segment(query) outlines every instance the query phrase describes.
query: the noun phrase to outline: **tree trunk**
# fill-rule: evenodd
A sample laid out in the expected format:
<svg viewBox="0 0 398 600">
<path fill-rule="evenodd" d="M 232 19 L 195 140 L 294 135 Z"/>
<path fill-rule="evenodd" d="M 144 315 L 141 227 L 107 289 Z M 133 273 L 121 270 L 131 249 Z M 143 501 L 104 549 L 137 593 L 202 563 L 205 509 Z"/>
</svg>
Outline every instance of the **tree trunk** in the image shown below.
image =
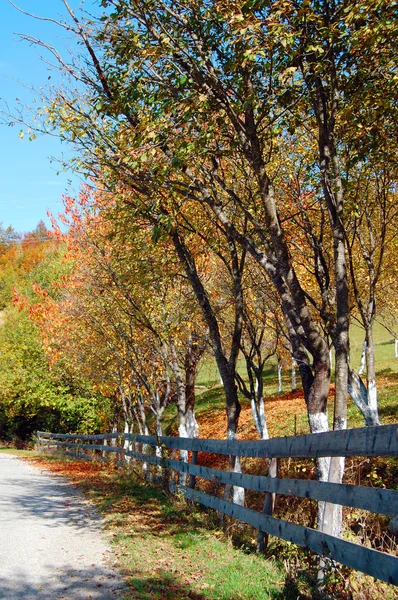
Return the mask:
<svg viewBox="0 0 398 600">
<path fill-rule="evenodd" d="M 319 160 L 324 199 L 328 210 L 333 237 L 334 267 L 336 294 L 336 319 L 333 335 L 333 343 L 335 350 L 335 390 L 334 413 L 334 429 L 341 430 L 347 427 L 348 360 L 349 356 L 349 313 L 347 268 L 345 246 L 345 234 L 343 220 L 344 198 L 342 177 L 334 135 L 334 128 L 339 96 L 335 71 L 333 48 L 330 48 L 330 89 L 327 90 L 321 77 L 316 76 L 314 80 L 314 106 L 318 121 L 318 133 Z M 342 527 L 342 512 L 336 505 L 318 502 L 318 529 L 326 533 L 340 535 Z M 323 458 L 322 470 L 327 471 L 327 480 L 336 483 L 341 483 L 344 470 L 344 461 L 339 458 L 331 459 Z M 318 577 L 323 580 L 322 560 Z M 326 13 L 325 20 L 329 20 Z"/>
<path fill-rule="evenodd" d="M 365 340 L 362 347 L 361 357 L 360 361 L 360 365 L 358 371 L 358 375 L 361 376 L 363 375 L 365 371 L 366 361 L 366 340 Z"/>
<path fill-rule="evenodd" d="M 130 434 L 132 431 L 132 426 L 126 419 L 125 423 L 124 432 L 126 434 Z M 130 440 L 126 439 L 124 441 L 124 450 L 126 451 L 130 451 L 132 446 L 132 444 Z M 127 455 L 127 457 L 125 454 L 125 461 L 130 464 L 131 458 L 131 457 Z"/>
<path fill-rule="evenodd" d="M 364 418 L 366 426 L 376 426 L 380 424 L 378 417 L 378 415 L 373 412 L 368 405 L 368 395 L 367 390 L 362 380 L 354 370 L 350 367 L 349 374 L 349 383 L 348 388 L 350 396 L 362 414 Z"/>
<path fill-rule="evenodd" d="M 354 402 L 361 412 L 364 418 L 366 426 L 376 426 L 380 425 L 378 409 L 375 362 L 372 322 L 365 329 L 365 340 L 364 345 L 365 351 L 367 378 L 367 387 L 363 384 L 362 380 L 354 370 L 350 368 L 349 379 L 349 392 Z"/>
<path fill-rule="evenodd" d="M 296 391 L 297 387 L 296 372 L 296 368 L 297 364 L 293 357 L 292 359 L 291 376 L 291 385 L 292 391 Z"/>
<path fill-rule="evenodd" d="M 349 355 L 349 312 L 347 272 L 343 229 L 339 214 L 334 223 L 334 249 L 337 304 L 336 325 L 334 337 L 335 361 L 335 393 L 333 430 L 345 430 L 347 426 L 348 367 Z M 326 503 L 320 503 L 321 511 L 323 505 L 323 513 L 319 530 L 337 537 L 341 537 L 343 528 L 342 507 L 336 504 Z M 330 461 L 328 482 L 341 484 L 344 476 L 345 461 L 344 457 L 332 457 Z M 341 182 L 337 160 L 337 156 L 334 156 L 334 171 L 338 185 L 339 204 L 342 208 L 342 193 Z M 323 578 L 322 567 L 319 574 Z"/>
<path fill-rule="evenodd" d="M 300 371 L 303 384 L 305 398 L 307 406 L 308 419 L 311 433 L 315 434 L 329 431 L 328 421 L 327 402 L 330 384 L 329 351 L 325 343 L 325 345 L 314 365 L 314 373 L 312 374 L 308 366 L 300 365 Z M 330 458 L 326 457 L 321 457 L 316 460 L 317 479 L 320 481 L 328 481 L 330 462 Z M 317 527 L 321 528 L 324 516 L 325 502 L 318 502 L 318 510 Z"/>
<path fill-rule="evenodd" d="M 174 343 L 170 343 L 170 347 L 171 359 L 170 364 L 176 381 L 177 391 L 178 428 L 180 437 L 193 438 L 198 438 L 198 425 L 195 416 L 195 392 L 196 370 L 198 357 L 196 357 L 193 348 L 192 338 L 186 349 L 184 359 L 184 366 L 185 376 L 183 376 L 182 371 Z M 180 450 L 180 459 L 184 462 L 188 462 L 188 452 L 185 450 Z M 179 480 L 182 485 L 186 485 L 187 475 L 181 472 Z"/>
<path fill-rule="evenodd" d="M 267 426 L 265 410 L 264 399 L 262 396 L 256 398 L 252 397 L 250 403 L 251 401 L 251 406 L 253 418 L 260 439 L 266 440 L 269 439 L 269 435 Z"/>
<path fill-rule="evenodd" d="M 236 364 L 229 362 L 224 352 L 218 323 L 207 294 L 196 268 L 195 262 L 192 255 L 178 231 L 173 230 L 170 235 L 179 259 L 185 270 L 208 327 L 213 351 L 221 379 L 225 394 L 226 402 L 227 424 L 227 438 L 230 440 L 237 440 L 238 423 L 241 407 L 238 396 L 238 391 L 235 382 L 235 370 Z M 233 499 L 235 498 L 238 503 L 242 503 L 242 492 L 243 488 L 236 488 L 232 493 Z M 235 460 L 231 460 L 231 469 L 240 472 L 240 462 L 238 458 Z M 239 343 L 240 340 L 235 339 L 235 343 Z"/>
<path fill-rule="evenodd" d="M 256 412 L 258 425 L 257 428 L 260 439 L 265 440 L 269 440 L 269 435 L 266 422 L 262 383 L 262 376 L 261 379 L 261 384 L 255 408 Z M 274 510 L 276 495 L 273 493 L 267 493 L 263 507 L 263 514 L 270 516 L 272 516 Z M 257 552 L 264 552 L 268 545 L 269 534 L 260 530 L 259 529 L 257 539 Z M 268 477 L 277 477 L 278 461 L 277 457 L 269 460 Z"/>
<path fill-rule="evenodd" d="M 186 423 L 187 412 L 186 391 L 185 382 L 181 372 L 177 354 L 174 344 L 170 342 L 170 349 L 171 357 L 170 364 L 176 383 L 177 392 L 176 399 L 178 422 L 178 427 L 179 437 L 184 438 L 189 437 L 187 429 L 187 421 Z M 179 453 L 180 455 L 180 460 L 186 463 L 188 462 L 188 451 L 181 449 Z M 186 473 L 180 473 L 179 478 L 179 483 L 182 485 L 186 485 L 187 475 Z"/>
<path fill-rule="evenodd" d="M 161 397 L 159 391 L 156 391 L 154 395 L 154 408 L 153 410 L 155 414 L 156 422 L 156 435 L 159 439 L 163 434 L 162 420 L 165 407 L 161 401 Z M 158 458 L 162 459 L 162 448 L 158 444 L 155 449 L 155 454 Z M 162 473 L 162 466 L 158 464 L 157 470 L 159 475 L 163 474 Z"/>
<path fill-rule="evenodd" d="M 282 393 L 283 389 L 283 379 L 282 381 L 283 368 L 281 360 L 280 360 L 278 356 L 278 363 L 277 367 L 278 375 L 278 393 Z"/>
<path fill-rule="evenodd" d="M 197 438 L 199 434 L 199 430 L 195 415 L 195 388 L 197 367 L 198 357 L 194 356 L 193 342 L 192 337 L 186 350 L 184 363 L 185 371 L 185 387 L 186 409 L 186 428 L 188 437 L 193 438 Z"/>
<path fill-rule="evenodd" d="M 140 393 L 137 393 L 137 400 L 136 398 L 137 406 L 137 410 L 132 407 L 135 418 L 138 425 L 140 434 L 143 435 L 149 435 L 149 431 L 148 427 L 146 414 L 145 409 L 145 403 L 144 399 Z M 142 469 L 146 477 L 148 476 L 148 463 L 144 461 L 142 463 Z M 142 444 L 142 454 L 147 454 L 150 450 L 150 446 L 147 444 Z"/>
<path fill-rule="evenodd" d="M 367 390 L 368 400 L 367 402 L 369 409 L 374 416 L 374 421 L 380 424 L 379 420 L 378 411 L 377 385 L 376 382 L 375 358 L 373 334 L 373 327 L 371 322 L 369 326 L 366 329 L 366 361 L 367 383 Z"/>
</svg>

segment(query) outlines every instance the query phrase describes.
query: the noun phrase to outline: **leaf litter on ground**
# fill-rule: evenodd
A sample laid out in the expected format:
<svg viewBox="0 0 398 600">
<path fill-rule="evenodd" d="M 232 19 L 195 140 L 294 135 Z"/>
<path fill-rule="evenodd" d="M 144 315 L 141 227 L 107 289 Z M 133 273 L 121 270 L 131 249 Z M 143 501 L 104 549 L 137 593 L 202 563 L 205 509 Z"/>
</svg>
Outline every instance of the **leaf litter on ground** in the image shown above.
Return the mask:
<svg viewBox="0 0 398 600">
<path fill-rule="evenodd" d="M 104 516 L 105 527 L 111 534 L 113 551 L 117 559 L 117 564 L 126 579 L 131 591 L 127 598 L 142 600 L 180 600 L 190 598 L 197 600 L 234 600 L 240 598 L 247 600 L 264 600 L 281 597 L 285 573 L 271 560 L 266 561 L 263 557 L 247 554 L 233 547 L 231 541 L 225 540 L 221 531 L 213 526 L 213 530 L 208 529 L 208 521 L 201 509 L 177 498 L 171 498 L 160 489 L 149 485 L 132 471 L 127 474 L 109 465 L 95 462 L 56 459 L 36 455 L 28 459 L 37 465 L 67 478 L 82 489 L 89 500 L 94 503 Z"/>
</svg>

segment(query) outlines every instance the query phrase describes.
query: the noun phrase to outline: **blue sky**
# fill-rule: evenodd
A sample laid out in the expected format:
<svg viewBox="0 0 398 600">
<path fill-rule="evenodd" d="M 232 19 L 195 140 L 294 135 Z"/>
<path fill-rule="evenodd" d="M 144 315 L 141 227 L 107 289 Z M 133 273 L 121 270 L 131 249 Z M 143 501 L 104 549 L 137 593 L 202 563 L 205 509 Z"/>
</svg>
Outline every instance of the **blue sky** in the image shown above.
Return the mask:
<svg viewBox="0 0 398 600">
<path fill-rule="evenodd" d="M 62 197 L 66 192 L 74 194 L 79 190 L 79 180 L 68 173 L 57 174 L 61 166 L 55 161 L 51 162 L 51 157 L 60 158 L 67 150 L 56 137 L 42 136 L 33 141 L 29 141 L 27 136 L 19 138 L 20 126 L 10 127 L 0 124 L 0 222 L 5 226 L 11 225 L 19 232 L 31 231 L 42 218 L 48 225 L 47 208 L 54 213 L 62 212 Z M 0 30 L 0 96 L 2 106 L 7 103 L 11 113 L 17 105 L 16 97 L 29 105 L 33 104 L 34 94 L 28 88 L 36 89 L 57 81 L 57 74 L 41 61 L 38 50 L 27 43 L 20 41 L 16 33 L 23 33 L 38 37 L 61 49 L 65 43 L 65 37 L 61 29 L 48 22 L 36 21 L 22 14 L 12 7 L 7 0 L 0 0 L 1 9 Z M 61 0 L 14 0 L 25 11 L 53 18 L 63 15 L 65 10 Z M 87 10 L 98 11 L 98 4 L 91 0 L 87 0 L 84 6 Z M 68 0 L 73 9 L 82 4 L 77 0 Z"/>
</svg>

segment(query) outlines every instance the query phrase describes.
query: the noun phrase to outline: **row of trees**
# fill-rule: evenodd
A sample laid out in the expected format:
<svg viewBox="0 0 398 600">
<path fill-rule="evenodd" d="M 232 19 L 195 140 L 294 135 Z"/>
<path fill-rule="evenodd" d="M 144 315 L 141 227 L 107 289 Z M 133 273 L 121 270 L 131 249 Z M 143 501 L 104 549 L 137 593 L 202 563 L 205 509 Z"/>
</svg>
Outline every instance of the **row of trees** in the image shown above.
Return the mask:
<svg viewBox="0 0 398 600">
<path fill-rule="evenodd" d="M 395 312 L 389 301 L 397 284 L 394 251 L 396 243 L 397 117 L 396 7 L 385 0 L 297 2 L 278 1 L 103 0 L 100 18 L 75 13 L 63 0 L 69 19 L 58 24 L 77 35 L 82 53 L 66 58 L 49 46 L 66 81 L 43 102 L 41 128 L 55 132 L 78 150 L 72 167 L 90 177 L 97 191 L 68 207 L 73 225 L 68 236 L 76 253 L 77 272 L 68 283 L 69 323 L 76 318 L 104 341 L 104 355 L 95 358 L 101 366 L 110 357 L 127 417 L 145 391 L 160 408 L 175 385 L 181 435 L 196 433 L 195 419 L 187 414 L 190 395 L 187 379 L 208 339 L 225 389 L 228 437 L 237 436 L 240 407 L 237 383 L 250 397 L 261 437 L 267 436 L 261 400 L 261 373 L 267 354 L 280 346 L 290 353 L 300 373 L 312 433 L 328 430 L 327 403 L 330 387 L 330 349 L 335 353 L 335 430 L 347 427 L 347 397 L 350 393 L 368 425 L 379 424 L 372 329 L 376 315 L 376 291 L 380 308 Z M 366 386 L 349 361 L 349 324 L 353 316 L 364 326 L 366 346 Z M 341 481 L 343 466 L 339 459 L 318 461 L 320 478 Z M 235 371 L 240 351 L 247 358 L 248 384 Z M 155 367 L 146 374 L 149 356 Z"/>
</svg>

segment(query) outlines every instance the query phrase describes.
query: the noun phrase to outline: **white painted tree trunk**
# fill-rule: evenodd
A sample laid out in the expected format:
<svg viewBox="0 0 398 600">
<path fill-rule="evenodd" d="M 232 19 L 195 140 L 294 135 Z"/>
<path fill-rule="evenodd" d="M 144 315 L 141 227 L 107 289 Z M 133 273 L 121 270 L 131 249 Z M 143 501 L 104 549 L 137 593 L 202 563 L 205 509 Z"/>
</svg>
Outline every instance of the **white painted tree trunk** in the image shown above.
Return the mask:
<svg viewBox="0 0 398 600">
<path fill-rule="evenodd" d="M 261 398 L 257 399 L 257 404 L 255 399 L 251 397 L 251 406 L 252 414 L 256 427 L 260 439 L 269 439 L 269 437 L 266 420 L 265 409 L 264 404 L 264 400 L 261 396 Z"/>
<path fill-rule="evenodd" d="M 341 537 L 343 524 L 342 515 L 342 506 L 340 505 L 329 503 L 325 503 L 321 530 L 337 537 Z M 345 457 L 331 457 L 329 470 L 328 481 L 332 483 L 342 483 L 344 474 L 345 464 Z M 343 418 L 335 422 L 335 430 L 347 430 L 347 419 Z"/>
<path fill-rule="evenodd" d="M 282 378 L 283 370 L 282 364 L 279 360 L 278 363 L 278 393 L 282 393 L 283 389 L 283 382 Z"/>
<path fill-rule="evenodd" d="M 187 437 L 192 438 L 197 438 L 199 434 L 199 429 L 194 410 L 193 410 L 189 408 L 187 411 L 186 416 L 186 425 Z"/>
<path fill-rule="evenodd" d="M 180 419 L 179 430 L 179 437 L 197 438 L 199 430 L 195 415 L 195 411 L 191 408 L 187 408 L 186 412 L 183 418 Z M 188 451 L 184 450 L 180 450 L 180 459 L 187 464 L 189 459 L 188 455 Z M 181 485 L 186 485 L 188 476 L 186 473 L 180 473 L 179 477 L 179 481 Z"/>
<path fill-rule="evenodd" d="M 255 398 L 251 397 L 251 407 L 253 419 L 258 433 L 259 433 L 259 437 L 261 434 L 261 425 L 259 415 L 256 404 Z"/>
<path fill-rule="evenodd" d="M 232 502 L 239 505 L 243 506 L 245 499 L 245 491 L 243 487 L 231 486 L 231 492 Z M 235 473 L 242 473 L 240 457 L 232 457 L 232 461 L 233 465 L 232 471 Z M 228 430 L 228 440 L 236 441 L 237 437 L 234 431 Z"/>
<path fill-rule="evenodd" d="M 160 399 L 158 391 L 156 394 L 156 406 L 157 410 L 156 415 L 156 433 L 159 438 L 162 436 L 162 418 L 163 410 L 160 405 Z M 162 449 L 160 446 L 156 446 L 155 450 L 155 454 L 158 458 L 162 459 Z M 161 475 L 162 473 L 162 466 L 158 464 L 157 468 L 158 474 Z"/>
<path fill-rule="evenodd" d="M 107 457 L 108 452 L 104 450 L 102 452 L 102 456 L 105 460 Z M 108 440 L 106 439 L 103 440 L 103 445 L 106 446 L 108 445 Z"/>
<path fill-rule="evenodd" d="M 349 393 L 354 402 L 362 414 L 364 418 L 366 426 L 375 426 L 380 425 L 377 404 L 377 388 L 376 391 L 376 400 L 372 397 L 372 406 L 369 405 L 369 400 L 368 391 L 357 373 L 351 369 L 349 375 L 349 380 L 348 387 Z"/>
<path fill-rule="evenodd" d="M 324 521 L 324 531 L 331 531 L 333 535 L 337 537 L 341 537 L 342 533 L 342 506 L 335 504 L 331 504 L 330 517 L 328 517 L 328 510 L 325 510 L 324 514 L 326 518 L 331 520 L 331 525 L 329 530 L 328 528 L 329 526 L 327 521 Z M 330 463 L 330 472 L 331 472 L 333 464 L 335 470 L 335 474 L 332 482 L 335 483 L 337 478 L 341 484 L 343 479 L 345 466 L 345 457 L 332 457 Z M 328 480 L 331 481 L 330 473 Z"/>
<path fill-rule="evenodd" d="M 377 387 L 375 379 L 369 379 L 368 382 L 368 406 L 371 412 L 376 413 L 377 413 L 378 409 Z"/>
<path fill-rule="evenodd" d="M 142 454 L 146 454 L 144 455 L 150 454 L 151 448 L 152 447 L 147 444 L 142 444 Z M 149 473 L 149 467 L 147 462 L 142 462 L 142 469 L 145 475 L 145 477 L 148 477 Z M 148 428 L 145 422 L 144 427 L 144 435 L 148 436 L 149 432 Z"/>
<path fill-rule="evenodd" d="M 329 430 L 327 413 L 308 414 L 309 420 L 310 430 L 312 434 L 324 433 Z M 317 480 L 320 481 L 327 482 L 329 477 L 330 457 L 321 457 L 316 460 Z M 326 502 L 318 502 L 317 515 L 317 520 L 318 526 L 324 522 Z"/>
<path fill-rule="evenodd" d="M 371 325 L 366 333 L 367 333 L 366 360 L 367 384 L 367 402 L 369 410 L 372 414 L 377 416 L 377 420 L 379 423 L 377 389 L 376 379 L 375 350 L 373 336 L 373 329 Z"/>
<path fill-rule="evenodd" d="M 319 522 L 318 530 L 330 535 L 337 537 L 341 537 L 343 524 L 342 513 L 342 506 L 326 502 L 318 502 L 318 524 Z M 345 457 L 332 457 L 330 460 L 329 475 L 328 480 L 334 483 L 341 483 L 343 479 L 345 464 Z M 318 581 L 318 585 L 322 585 L 324 581 L 327 565 L 327 559 L 320 557 L 317 577 Z"/>
<path fill-rule="evenodd" d="M 395 349 L 395 358 L 398 358 L 398 338 L 395 339 L 395 345 L 394 343 Z"/>
<path fill-rule="evenodd" d="M 185 424 L 180 424 L 178 428 L 179 436 L 185 438 L 189 437 L 187 431 Z M 179 451 L 179 455 L 180 461 L 185 462 L 183 463 L 188 463 L 188 451 L 186 450 L 180 449 Z M 187 481 L 187 474 L 185 473 L 180 472 L 179 475 L 179 484 L 185 486 Z"/>
<path fill-rule="evenodd" d="M 265 411 L 264 399 L 262 396 L 258 401 L 259 414 L 260 424 L 261 424 L 260 439 L 266 440 L 269 439 L 269 434 L 267 426 Z"/>
<path fill-rule="evenodd" d="M 124 443 L 124 450 L 126 451 L 130 451 L 132 447 L 132 442 L 125 438 Z M 127 434 L 131 433 L 131 429 L 132 429 L 129 425 L 128 421 L 126 420 L 125 422 L 124 433 Z M 128 464 L 130 463 L 131 459 L 131 457 L 125 454 L 125 459 Z"/>
<path fill-rule="evenodd" d="M 365 371 L 366 361 L 366 345 L 367 347 L 366 341 L 364 341 L 361 354 L 360 364 L 358 372 L 358 375 L 363 375 Z"/>
<path fill-rule="evenodd" d="M 297 385 L 296 370 L 297 364 L 295 360 L 293 358 L 292 361 L 291 379 L 292 383 L 292 391 L 294 391 L 297 389 Z"/>
<path fill-rule="evenodd" d="M 115 447 L 116 447 L 117 443 L 117 439 L 115 438 L 111 438 L 110 442 L 110 446 Z M 118 433 L 117 432 L 117 426 L 115 423 L 112 428 L 112 434 Z"/>
</svg>

